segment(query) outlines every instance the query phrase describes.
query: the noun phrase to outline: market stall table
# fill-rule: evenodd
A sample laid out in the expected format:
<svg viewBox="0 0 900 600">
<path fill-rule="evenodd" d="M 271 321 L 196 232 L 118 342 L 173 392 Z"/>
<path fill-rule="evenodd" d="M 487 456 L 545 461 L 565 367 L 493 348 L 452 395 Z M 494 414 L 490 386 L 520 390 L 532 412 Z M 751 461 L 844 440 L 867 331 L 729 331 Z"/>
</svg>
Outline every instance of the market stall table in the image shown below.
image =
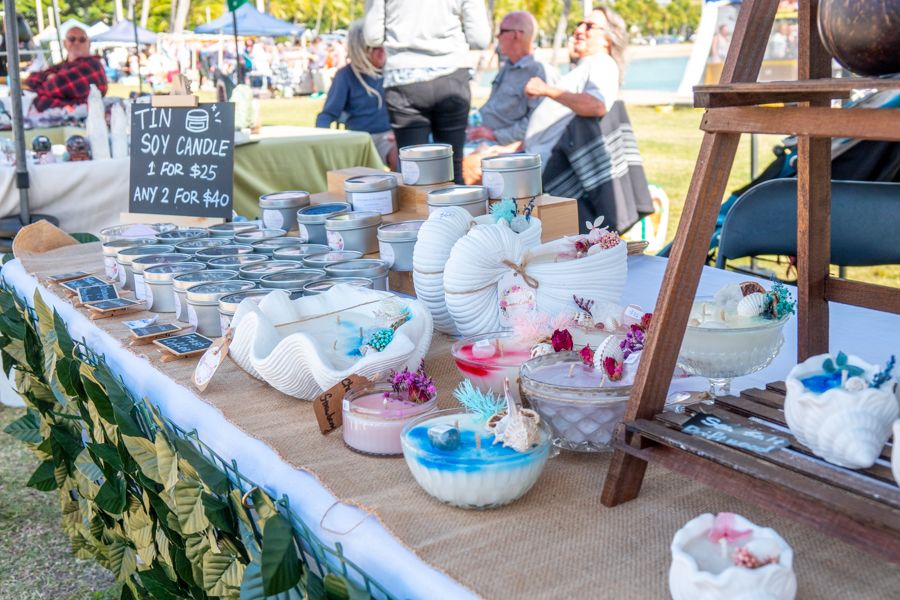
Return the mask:
<svg viewBox="0 0 900 600">
<path fill-rule="evenodd" d="M 436 502 L 417 486 L 402 459 L 371 458 L 350 452 L 338 434 L 320 435 L 311 404 L 282 395 L 227 362 L 200 399 L 188 386 L 195 361 L 162 364 L 154 354 L 148 362 L 121 346 L 128 333 L 120 318 L 89 323 L 83 313 L 41 286 L 43 298 L 63 316 L 73 337 L 102 353 L 131 390 L 159 406 L 163 414 L 186 430 L 196 429 L 199 437 L 227 460 L 236 460 L 243 473 L 276 497 L 287 494 L 291 506 L 307 526 L 328 543 L 341 543 L 344 554 L 398 598 L 479 597 L 491 598 L 528 597 L 539 598 L 582 597 L 648 598 L 666 597 L 670 539 L 677 529 L 702 512 L 734 511 L 776 530 L 793 546 L 801 599 L 851 595 L 855 598 L 889 598 L 900 585 L 900 572 L 892 565 L 854 551 L 844 543 L 651 465 L 640 500 L 610 510 L 601 507 L 599 496 L 609 456 L 563 453 L 551 461 L 531 492 L 511 506 L 483 512 L 459 510 Z M 865 356 L 883 356 L 895 351 L 900 317 L 844 306 L 833 306 L 833 347 Z M 98 244 L 84 244 L 14 261 L 3 267 L 2 276 L 24 299 L 32 296 L 40 278 L 61 271 L 99 271 L 102 261 Z M 624 300 L 652 308 L 666 262 L 660 258 L 641 256 L 630 259 Z M 459 376 L 448 353 L 450 338 L 437 334 L 426 362 L 440 392 L 440 405 L 448 406 Z M 766 370 L 734 381 L 735 390 L 784 377 L 792 365 L 797 343 L 794 319 L 785 327 L 785 348 Z M 708 294 L 745 276 L 707 268 L 699 292 Z"/>
</svg>

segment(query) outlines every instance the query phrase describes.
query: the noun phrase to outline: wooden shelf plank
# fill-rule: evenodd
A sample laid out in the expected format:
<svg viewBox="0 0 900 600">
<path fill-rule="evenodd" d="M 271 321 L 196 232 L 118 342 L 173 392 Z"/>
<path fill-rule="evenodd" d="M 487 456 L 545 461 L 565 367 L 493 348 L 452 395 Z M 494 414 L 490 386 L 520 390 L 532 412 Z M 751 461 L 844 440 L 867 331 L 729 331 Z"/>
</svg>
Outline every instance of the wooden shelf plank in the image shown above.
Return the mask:
<svg viewBox="0 0 900 600">
<path fill-rule="evenodd" d="M 734 107 L 730 108 L 712 108 L 707 111 L 701 123 L 701 129 L 707 132 L 730 133 L 753 133 L 807 135 L 813 137 L 853 138 L 888 141 L 900 141 L 900 109 L 836 109 L 821 107 Z"/>
<path fill-rule="evenodd" d="M 716 85 L 702 85 L 694 87 L 694 106 L 700 108 L 718 108 L 723 107 L 826 100 L 848 98 L 851 91 L 861 89 L 872 89 L 885 90 L 900 89 L 900 79 L 846 78 L 838 79 L 819 79 L 795 81 L 782 81 L 722 84 Z"/>
<path fill-rule="evenodd" d="M 830 277 L 826 281 L 826 296 L 828 300 L 896 314 L 900 314 L 900 289 L 887 286 L 866 283 L 838 278 Z"/>
</svg>

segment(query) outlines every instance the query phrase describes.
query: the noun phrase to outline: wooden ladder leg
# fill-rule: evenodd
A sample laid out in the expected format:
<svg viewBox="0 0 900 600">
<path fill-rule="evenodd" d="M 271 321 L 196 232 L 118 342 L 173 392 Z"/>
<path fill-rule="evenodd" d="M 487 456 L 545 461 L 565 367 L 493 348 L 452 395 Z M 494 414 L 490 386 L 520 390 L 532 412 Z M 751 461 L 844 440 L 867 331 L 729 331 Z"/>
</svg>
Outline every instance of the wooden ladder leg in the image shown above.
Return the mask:
<svg viewBox="0 0 900 600">
<path fill-rule="evenodd" d="M 680 347 L 681 333 L 685 328 L 719 210 L 740 138 L 737 133 L 705 133 L 665 274 L 624 420 L 651 419 L 663 408 Z M 757 79 L 779 0 L 746 0 L 742 5 L 719 83 L 751 82 Z M 646 467 L 646 462 L 616 449 L 605 482 L 600 502 L 609 507 L 634 499 L 639 493 Z M 675 336 L 656 335 L 660 332 L 680 332 Z"/>
</svg>

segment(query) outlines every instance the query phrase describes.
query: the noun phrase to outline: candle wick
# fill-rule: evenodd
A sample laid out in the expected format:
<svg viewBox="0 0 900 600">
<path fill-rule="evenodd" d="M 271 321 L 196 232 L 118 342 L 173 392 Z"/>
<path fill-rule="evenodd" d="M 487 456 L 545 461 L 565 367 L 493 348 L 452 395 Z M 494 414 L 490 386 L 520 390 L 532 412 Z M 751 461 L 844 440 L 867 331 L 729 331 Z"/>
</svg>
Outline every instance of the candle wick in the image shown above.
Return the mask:
<svg viewBox="0 0 900 600">
<path fill-rule="evenodd" d="M 572 378 L 576 364 L 574 362 L 572 365 L 571 363 L 568 373 L 568 377 Z"/>
<path fill-rule="evenodd" d="M 475 435 L 476 448 L 481 451 L 481 438 L 480 433 L 476 432 Z"/>
<path fill-rule="evenodd" d="M 337 344 L 337 340 L 335 338 L 333 345 L 333 350 L 336 351 Z"/>
<path fill-rule="evenodd" d="M 842 376 L 842 386 L 845 385 L 846 385 L 848 377 L 848 371 L 841 370 Z"/>
<path fill-rule="evenodd" d="M 359 337 L 362 338 L 363 338 L 363 329 L 361 326 L 359 329 Z"/>
<path fill-rule="evenodd" d="M 339 315 L 336 315 L 336 321 L 339 326 L 341 323 L 341 319 Z"/>
<path fill-rule="evenodd" d="M 722 537 L 719 541 L 721 551 L 721 555 L 723 559 L 727 560 L 728 556 L 728 545 L 726 537 Z"/>
<path fill-rule="evenodd" d="M 503 346 L 502 339 L 498 338 L 497 341 L 498 348 L 499 354 L 502 358 L 503 354 Z"/>
</svg>

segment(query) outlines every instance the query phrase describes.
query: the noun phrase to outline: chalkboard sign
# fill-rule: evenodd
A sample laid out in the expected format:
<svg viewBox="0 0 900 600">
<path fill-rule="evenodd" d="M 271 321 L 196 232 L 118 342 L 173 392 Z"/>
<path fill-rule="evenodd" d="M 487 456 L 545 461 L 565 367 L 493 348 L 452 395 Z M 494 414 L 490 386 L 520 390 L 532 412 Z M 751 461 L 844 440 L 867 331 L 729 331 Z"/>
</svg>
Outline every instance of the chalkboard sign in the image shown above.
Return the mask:
<svg viewBox="0 0 900 600">
<path fill-rule="evenodd" d="M 184 335 L 171 337 L 154 341 L 153 343 L 164 348 L 175 355 L 181 356 L 195 354 L 205 351 L 213 343 L 212 340 L 196 333 L 192 333 Z"/>
<path fill-rule="evenodd" d="M 748 427 L 729 422 L 717 416 L 705 413 L 699 412 L 682 425 L 682 431 L 691 435 L 758 453 L 768 453 L 774 450 L 782 449 L 790 445 L 789 440 L 765 430 Z"/>
<path fill-rule="evenodd" d="M 157 324 L 144 327 L 140 327 L 132 330 L 132 333 L 135 338 L 143 338 L 176 332 L 182 330 L 181 326 L 174 324 Z"/>
<path fill-rule="evenodd" d="M 106 285 L 109 283 L 94 276 L 80 278 L 66 281 L 60 284 L 62 286 L 76 293 L 81 288 Z"/>
<path fill-rule="evenodd" d="M 90 303 L 104 300 L 108 300 L 118 298 L 118 292 L 115 286 L 111 284 L 91 286 L 78 289 L 80 303 Z"/>
<path fill-rule="evenodd" d="M 86 272 L 80 271 L 74 271 L 76 272 L 71 272 L 52 275 L 49 276 L 49 280 L 56 283 L 60 283 L 68 281 L 75 279 L 83 278 L 91 274 Z"/>
<path fill-rule="evenodd" d="M 104 300 L 92 303 L 86 306 L 93 311 L 105 312 L 118 310 L 135 307 L 144 307 L 145 303 L 123 298 L 115 298 L 117 299 Z"/>
<path fill-rule="evenodd" d="M 135 104 L 132 110 L 129 212 L 146 213 L 186 216 L 231 218 L 233 202 L 234 105 L 229 103 L 211 103 L 192 108 L 154 108 L 147 104 Z"/>
</svg>

